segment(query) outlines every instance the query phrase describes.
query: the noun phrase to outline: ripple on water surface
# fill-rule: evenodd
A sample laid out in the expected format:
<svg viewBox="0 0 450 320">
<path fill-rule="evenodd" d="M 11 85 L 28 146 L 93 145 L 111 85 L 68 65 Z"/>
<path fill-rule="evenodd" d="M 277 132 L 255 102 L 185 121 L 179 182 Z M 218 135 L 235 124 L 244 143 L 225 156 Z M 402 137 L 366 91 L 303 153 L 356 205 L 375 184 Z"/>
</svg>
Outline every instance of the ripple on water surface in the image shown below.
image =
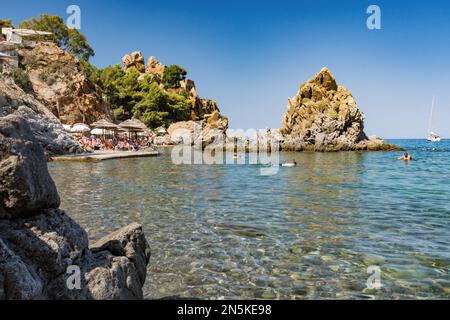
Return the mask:
<svg viewBox="0 0 450 320">
<path fill-rule="evenodd" d="M 356 298 L 361 299 L 384 298 L 448 298 L 450 294 L 449 268 L 450 264 L 450 168 L 449 164 L 450 144 L 447 140 L 434 145 L 419 140 L 396 141 L 413 153 L 415 160 L 409 163 L 394 160 L 397 154 L 385 152 L 365 153 L 284 153 L 280 156 L 288 160 L 295 158 L 300 165 L 295 168 L 283 168 L 274 176 L 259 176 L 259 165 L 172 165 L 169 150 L 164 150 L 161 157 L 153 158 L 112 160 L 98 163 L 49 163 L 50 171 L 57 184 L 62 200 L 62 207 L 87 230 L 91 241 L 134 221 L 142 224 L 152 248 L 152 256 L 144 289 L 146 298 L 179 297 L 220 298 Z M 380 266 L 382 287 L 379 291 L 366 289 L 367 266 Z"/>
</svg>

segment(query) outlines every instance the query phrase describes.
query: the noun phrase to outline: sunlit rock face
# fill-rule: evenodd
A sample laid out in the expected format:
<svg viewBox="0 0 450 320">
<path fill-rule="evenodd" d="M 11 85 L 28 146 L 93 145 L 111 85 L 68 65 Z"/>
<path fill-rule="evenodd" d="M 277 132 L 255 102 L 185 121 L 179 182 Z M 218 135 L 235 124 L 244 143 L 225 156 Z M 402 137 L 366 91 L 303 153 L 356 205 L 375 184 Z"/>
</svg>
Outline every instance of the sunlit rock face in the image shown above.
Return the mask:
<svg viewBox="0 0 450 320">
<path fill-rule="evenodd" d="M 112 114 L 109 105 L 103 100 L 101 90 L 97 85 L 90 81 L 86 72 L 76 57 L 60 48 L 56 44 L 44 42 L 20 49 L 19 54 L 22 66 L 26 71 L 30 80 L 35 98 L 43 104 L 64 124 L 72 124 L 80 122 L 85 123 L 91 123 L 101 119 L 112 120 Z"/>
<path fill-rule="evenodd" d="M 324 68 L 312 78 L 303 83 L 294 97 L 288 99 L 287 111 L 284 116 L 281 131 L 282 138 L 281 148 L 285 150 L 306 151 L 328 151 L 351 150 L 383 150 L 396 149 L 395 146 L 385 144 L 382 139 L 375 137 L 369 139 L 364 132 L 364 114 L 360 111 L 352 94 L 345 88 L 337 84 L 333 74 L 326 68 Z"/>
</svg>

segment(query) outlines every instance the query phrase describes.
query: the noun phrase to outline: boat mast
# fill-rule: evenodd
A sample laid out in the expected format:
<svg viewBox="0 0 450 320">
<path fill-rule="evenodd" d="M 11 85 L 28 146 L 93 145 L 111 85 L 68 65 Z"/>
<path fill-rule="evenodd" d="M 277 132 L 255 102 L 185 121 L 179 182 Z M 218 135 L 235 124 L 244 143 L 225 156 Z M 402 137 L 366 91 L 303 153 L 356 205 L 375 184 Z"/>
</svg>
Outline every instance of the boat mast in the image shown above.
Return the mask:
<svg viewBox="0 0 450 320">
<path fill-rule="evenodd" d="M 429 121 L 429 126 L 428 130 L 430 134 L 432 131 L 432 120 L 434 108 L 435 102 L 435 96 L 433 96 L 432 100 L 432 104 L 431 109 Z"/>
</svg>

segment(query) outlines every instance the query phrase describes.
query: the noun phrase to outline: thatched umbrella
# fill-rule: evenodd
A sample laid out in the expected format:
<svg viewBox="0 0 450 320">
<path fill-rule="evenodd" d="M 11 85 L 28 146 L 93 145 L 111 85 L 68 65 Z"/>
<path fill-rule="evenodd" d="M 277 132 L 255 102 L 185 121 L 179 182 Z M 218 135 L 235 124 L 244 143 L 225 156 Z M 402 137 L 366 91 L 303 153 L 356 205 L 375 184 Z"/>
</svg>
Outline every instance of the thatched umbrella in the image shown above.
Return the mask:
<svg viewBox="0 0 450 320">
<path fill-rule="evenodd" d="M 102 119 L 91 124 L 91 127 L 98 129 L 102 129 L 103 131 L 103 135 L 105 135 L 105 130 L 115 131 L 118 130 L 119 126 L 113 123 L 108 121 L 109 120 Z"/>
<path fill-rule="evenodd" d="M 90 127 L 85 124 L 81 123 L 76 123 L 78 124 L 74 124 L 70 130 L 70 132 L 74 133 L 78 133 L 89 132 L 91 130 Z"/>
<path fill-rule="evenodd" d="M 147 130 L 147 128 L 145 124 L 139 120 L 137 119 L 129 119 L 119 124 L 119 128 L 120 127 L 124 129 L 127 129 L 129 133 L 129 137 L 131 136 L 131 132 L 141 132 Z"/>
</svg>

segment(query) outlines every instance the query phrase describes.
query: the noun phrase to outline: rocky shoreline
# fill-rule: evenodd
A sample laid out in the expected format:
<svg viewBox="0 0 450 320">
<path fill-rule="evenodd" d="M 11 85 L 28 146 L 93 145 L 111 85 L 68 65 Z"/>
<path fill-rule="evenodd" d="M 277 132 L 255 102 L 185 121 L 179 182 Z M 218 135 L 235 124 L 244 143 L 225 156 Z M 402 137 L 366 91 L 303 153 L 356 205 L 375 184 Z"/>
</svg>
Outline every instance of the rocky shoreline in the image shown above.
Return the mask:
<svg viewBox="0 0 450 320">
<path fill-rule="evenodd" d="M 54 183 L 48 172 L 44 150 L 35 138 L 26 120 L 17 113 L 0 118 L 0 299 L 143 299 L 142 289 L 146 276 L 146 270 L 150 257 L 150 249 L 140 225 L 132 224 L 106 237 L 89 247 L 87 233 L 63 211 L 59 209 L 60 199 Z M 74 287 L 71 286 L 71 276 L 75 276 Z M 77 269 L 79 273 L 79 287 L 77 283 Z"/>
</svg>

